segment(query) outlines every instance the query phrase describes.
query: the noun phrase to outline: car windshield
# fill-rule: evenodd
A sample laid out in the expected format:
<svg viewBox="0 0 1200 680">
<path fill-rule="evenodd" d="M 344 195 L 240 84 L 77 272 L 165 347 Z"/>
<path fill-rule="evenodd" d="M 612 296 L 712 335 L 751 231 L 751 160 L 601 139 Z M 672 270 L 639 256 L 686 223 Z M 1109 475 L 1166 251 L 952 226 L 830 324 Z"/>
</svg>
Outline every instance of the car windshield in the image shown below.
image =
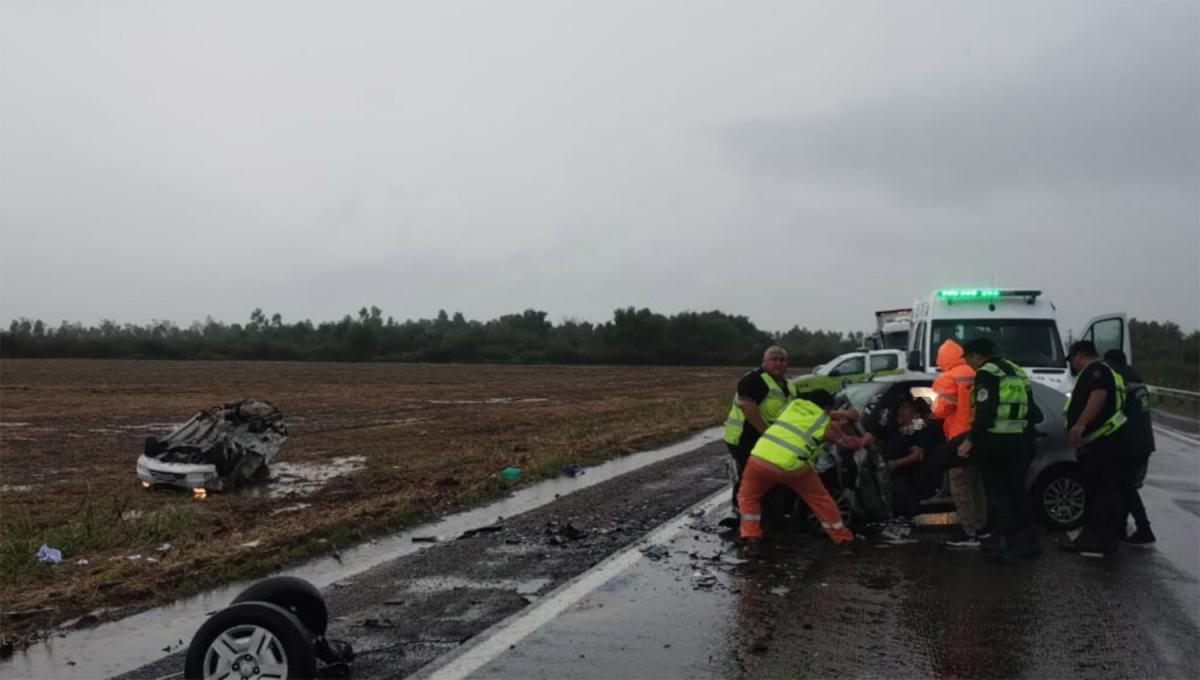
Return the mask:
<svg viewBox="0 0 1200 680">
<path fill-rule="evenodd" d="M 1019 365 L 1026 367 L 1046 367 L 1065 368 L 1065 357 L 1055 321 L 1046 319 L 1019 320 L 1015 319 L 935 320 L 932 325 L 932 350 L 934 354 L 945 340 L 953 339 L 961 344 L 980 337 L 989 338 L 995 343 L 1001 355 Z"/>
</svg>

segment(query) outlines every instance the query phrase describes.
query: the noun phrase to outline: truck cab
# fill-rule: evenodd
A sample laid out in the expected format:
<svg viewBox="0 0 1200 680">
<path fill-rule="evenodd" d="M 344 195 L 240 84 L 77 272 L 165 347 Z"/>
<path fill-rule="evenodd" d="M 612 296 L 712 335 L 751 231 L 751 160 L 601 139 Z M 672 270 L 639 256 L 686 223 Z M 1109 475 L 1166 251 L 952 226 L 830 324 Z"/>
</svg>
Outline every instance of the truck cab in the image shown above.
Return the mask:
<svg viewBox="0 0 1200 680">
<path fill-rule="evenodd" d="M 934 374 L 939 372 L 936 362 L 937 350 L 946 339 L 953 339 L 960 344 L 985 336 L 995 342 L 1001 354 L 1023 368 L 1030 379 L 1066 393 L 1073 383 L 1067 364 L 1064 346 L 1056 323 L 1056 308 L 1039 290 L 1024 288 L 983 288 L 979 289 L 942 289 L 914 302 L 907 364 L 909 369 Z M 1111 348 L 1122 348 L 1132 360 L 1125 314 L 1109 314 L 1091 320 L 1080 338 L 1093 340 L 1101 353 Z"/>
<path fill-rule="evenodd" d="M 814 368 L 812 374 L 800 377 L 795 382 L 800 391 L 823 389 L 834 393 L 851 383 L 864 381 L 876 376 L 900 374 L 904 372 L 905 355 L 902 350 L 861 350 L 840 355 L 828 362 Z"/>
</svg>

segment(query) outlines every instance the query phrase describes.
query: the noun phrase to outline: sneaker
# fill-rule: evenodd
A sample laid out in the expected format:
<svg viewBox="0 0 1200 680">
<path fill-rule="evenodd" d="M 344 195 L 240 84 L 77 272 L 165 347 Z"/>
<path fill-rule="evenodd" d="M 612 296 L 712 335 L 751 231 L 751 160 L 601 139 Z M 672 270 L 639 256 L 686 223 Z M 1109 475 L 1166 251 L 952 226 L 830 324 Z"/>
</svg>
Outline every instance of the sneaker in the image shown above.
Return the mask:
<svg viewBox="0 0 1200 680">
<path fill-rule="evenodd" d="M 1138 530 L 1122 539 L 1125 544 L 1145 548 L 1151 547 L 1156 543 L 1156 538 L 1152 531 L 1148 527 L 1136 529 Z"/>
<path fill-rule="evenodd" d="M 977 548 L 981 545 L 978 537 L 967 533 L 966 531 L 960 528 L 955 534 L 945 540 L 942 544 L 948 547 L 959 548 Z"/>
</svg>

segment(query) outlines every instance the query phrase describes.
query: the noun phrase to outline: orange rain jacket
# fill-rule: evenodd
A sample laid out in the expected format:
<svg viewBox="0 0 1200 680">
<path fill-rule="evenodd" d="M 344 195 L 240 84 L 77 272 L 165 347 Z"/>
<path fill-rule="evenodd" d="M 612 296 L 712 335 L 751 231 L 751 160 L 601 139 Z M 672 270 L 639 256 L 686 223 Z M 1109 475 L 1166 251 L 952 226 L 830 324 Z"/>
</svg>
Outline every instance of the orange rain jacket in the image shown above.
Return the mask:
<svg viewBox="0 0 1200 680">
<path fill-rule="evenodd" d="M 949 439 L 968 431 L 971 425 L 970 392 L 974 384 L 975 371 L 964 361 L 962 347 L 952 339 L 948 339 L 939 347 L 937 355 L 937 365 L 942 371 L 933 382 L 933 389 L 937 396 L 932 408 L 933 417 L 942 419 L 945 437 Z"/>
</svg>

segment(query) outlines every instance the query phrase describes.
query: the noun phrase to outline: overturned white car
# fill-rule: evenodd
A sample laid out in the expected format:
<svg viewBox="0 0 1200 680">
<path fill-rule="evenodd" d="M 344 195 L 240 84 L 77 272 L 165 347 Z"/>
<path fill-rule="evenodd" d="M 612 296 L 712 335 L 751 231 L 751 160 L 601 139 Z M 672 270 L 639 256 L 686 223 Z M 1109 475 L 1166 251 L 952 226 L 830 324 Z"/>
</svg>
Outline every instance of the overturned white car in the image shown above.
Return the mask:
<svg viewBox="0 0 1200 680">
<path fill-rule="evenodd" d="M 170 486 L 191 489 L 196 492 L 234 488 L 269 478 L 269 466 L 286 440 L 288 433 L 279 410 L 268 401 L 248 399 L 213 407 L 202 411 L 164 437 L 146 437 L 143 454 L 137 458 L 137 474 L 145 487 Z"/>
</svg>

